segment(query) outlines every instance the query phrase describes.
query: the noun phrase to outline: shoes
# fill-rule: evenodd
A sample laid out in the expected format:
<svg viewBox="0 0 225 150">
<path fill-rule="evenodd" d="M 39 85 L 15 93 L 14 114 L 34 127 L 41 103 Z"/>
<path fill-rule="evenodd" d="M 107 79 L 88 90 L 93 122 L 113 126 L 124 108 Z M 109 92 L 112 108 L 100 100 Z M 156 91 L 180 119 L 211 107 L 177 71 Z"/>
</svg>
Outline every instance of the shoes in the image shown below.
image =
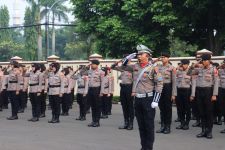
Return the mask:
<svg viewBox="0 0 225 150">
<path fill-rule="evenodd" d="M 225 134 L 225 129 L 220 132 L 220 133 Z"/>
<path fill-rule="evenodd" d="M 178 118 L 174 121 L 176 122 L 180 122 L 180 119 Z"/>
<path fill-rule="evenodd" d="M 189 130 L 189 125 L 185 124 L 183 127 L 183 130 Z"/>
<path fill-rule="evenodd" d="M 20 109 L 19 111 L 18 109 L 18 113 L 24 113 L 24 109 Z"/>
<path fill-rule="evenodd" d="M 40 120 L 36 117 L 32 117 L 34 118 L 28 119 L 29 120 L 27 121 L 36 122 Z"/>
<path fill-rule="evenodd" d="M 61 113 L 61 116 L 69 116 L 69 113 L 67 112 L 63 112 L 65 113 Z"/>
<path fill-rule="evenodd" d="M 160 129 L 155 132 L 157 133 L 164 133 L 165 128 L 164 124 L 163 126 L 162 124 Z"/>
<path fill-rule="evenodd" d="M 127 126 L 127 130 L 133 130 L 133 123 L 129 123 L 128 128 Z"/>
<path fill-rule="evenodd" d="M 107 119 L 109 117 L 107 115 L 103 115 L 99 118 L 103 119 Z"/>
<path fill-rule="evenodd" d="M 176 129 L 183 129 L 184 125 L 182 124 L 178 126 L 177 125 Z"/>
<path fill-rule="evenodd" d="M 127 129 L 128 127 L 128 121 L 125 121 L 124 125 L 119 126 L 118 129 Z"/>
<path fill-rule="evenodd" d="M 41 114 L 39 118 L 42 118 L 46 117 L 45 114 Z"/>
<path fill-rule="evenodd" d="M 81 120 L 82 117 L 80 115 L 79 117 L 74 120 Z"/>
<path fill-rule="evenodd" d="M 168 126 L 166 126 L 164 132 L 162 133 L 166 134 L 170 134 L 171 130 L 170 132 L 170 127 Z"/>
<path fill-rule="evenodd" d="M 98 122 L 92 122 L 92 123 L 87 126 L 90 127 L 99 127 L 100 125 L 100 123 Z"/>
<path fill-rule="evenodd" d="M 12 117 L 8 117 L 7 120 L 17 120 L 18 118 L 18 116 L 10 116 Z"/>
</svg>

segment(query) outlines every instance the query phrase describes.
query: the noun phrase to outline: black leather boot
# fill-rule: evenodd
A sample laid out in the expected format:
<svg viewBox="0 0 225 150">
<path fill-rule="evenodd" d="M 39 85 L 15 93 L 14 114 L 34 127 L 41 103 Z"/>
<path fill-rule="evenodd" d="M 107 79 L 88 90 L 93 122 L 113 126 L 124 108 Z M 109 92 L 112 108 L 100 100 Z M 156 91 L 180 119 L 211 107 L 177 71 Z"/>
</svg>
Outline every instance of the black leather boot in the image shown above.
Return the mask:
<svg viewBox="0 0 225 150">
<path fill-rule="evenodd" d="M 48 121 L 48 123 L 54 123 L 56 118 L 55 119 L 55 115 L 53 115 L 51 120 Z"/>
<path fill-rule="evenodd" d="M 133 130 L 133 120 L 130 120 L 128 125 L 127 130 Z"/>
<path fill-rule="evenodd" d="M 170 125 L 166 125 L 165 128 L 164 132 L 162 133 L 166 134 L 170 134 L 171 130 L 170 132 Z"/>
<path fill-rule="evenodd" d="M 206 131 L 206 138 L 208 139 L 212 139 L 213 138 L 212 133 L 212 128 L 207 128 Z"/>
<path fill-rule="evenodd" d="M 175 128 L 177 129 L 183 129 L 184 125 L 184 120 L 183 122 L 182 120 L 180 125 Z"/>
<path fill-rule="evenodd" d="M 160 129 L 155 132 L 157 133 L 163 133 L 165 129 L 165 125 L 163 124 L 162 123 Z"/>
<path fill-rule="evenodd" d="M 197 139 L 198 138 L 206 137 L 206 128 L 204 127 L 202 127 L 202 132 L 201 133 L 197 135 Z"/>
<path fill-rule="evenodd" d="M 189 128 L 189 121 L 188 121 L 184 124 L 183 129 L 184 130 L 188 130 Z"/>
<path fill-rule="evenodd" d="M 128 120 L 125 120 L 124 123 L 124 125 L 119 126 L 118 130 L 119 129 L 127 129 L 128 127 Z"/>
</svg>

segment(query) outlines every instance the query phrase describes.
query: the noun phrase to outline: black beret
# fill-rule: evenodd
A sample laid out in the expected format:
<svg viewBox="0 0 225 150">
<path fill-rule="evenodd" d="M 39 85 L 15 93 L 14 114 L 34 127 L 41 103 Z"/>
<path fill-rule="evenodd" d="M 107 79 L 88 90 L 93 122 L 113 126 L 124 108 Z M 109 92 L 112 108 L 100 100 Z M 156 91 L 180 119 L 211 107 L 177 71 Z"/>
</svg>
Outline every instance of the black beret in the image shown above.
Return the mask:
<svg viewBox="0 0 225 150">
<path fill-rule="evenodd" d="M 181 62 L 181 64 L 189 64 L 191 62 L 187 59 L 182 59 Z"/>
<path fill-rule="evenodd" d="M 97 60 L 91 60 L 91 63 L 94 64 L 99 65 L 101 63 Z"/>
<path fill-rule="evenodd" d="M 204 61 L 207 60 L 211 60 L 211 54 L 202 54 L 201 58 L 203 62 Z"/>
<path fill-rule="evenodd" d="M 163 52 L 161 55 L 161 56 L 168 57 L 169 59 L 170 55 L 168 52 Z"/>
</svg>

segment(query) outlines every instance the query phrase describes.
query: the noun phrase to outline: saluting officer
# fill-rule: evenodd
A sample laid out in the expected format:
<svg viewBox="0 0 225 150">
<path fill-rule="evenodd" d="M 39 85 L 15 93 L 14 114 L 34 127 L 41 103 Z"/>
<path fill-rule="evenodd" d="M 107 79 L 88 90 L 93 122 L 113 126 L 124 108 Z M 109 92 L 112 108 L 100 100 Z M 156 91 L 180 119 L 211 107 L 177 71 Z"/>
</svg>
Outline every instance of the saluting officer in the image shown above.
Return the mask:
<svg viewBox="0 0 225 150">
<path fill-rule="evenodd" d="M 158 70 L 158 69 L 159 68 L 152 64 L 151 60 L 150 62 L 151 56 L 151 50 L 147 47 L 143 45 L 138 45 L 137 47 L 138 53 L 137 55 L 138 63 L 137 63 L 133 65 L 128 65 L 121 68 L 124 70 L 129 71 L 133 73 L 133 77 L 134 81 L 132 89 L 132 94 L 135 98 L 135 114 L 137 119 L 141 141 L 142 150 L 151 150 L 153 149 L 154 137 L 154 124 L 155 112 L 155 108 L 158 107 L 158 104 L 162 90 L 163 84 L 163 79 L 161 74 Z"/>
<path fill-rule="evenodd" d="M 19 66 L 18 62 L 13 61 L 12 63 L 11 61 L 11 70 L 9 72 L 9 76 L 6 78 L 7 82 L 7 90 L 10 101 L 11 102 L 12 116 L 7 118 L 9 120 L 14 120 L 18 119 L 17 112 L 18 114 L 19 104 L 19 92 L 20 86 L 18 80 L 19 82 L 19 76 L 20 72 L 19 70 Z"/>
<path fill-rule="evenodd" d="M 192 90 L 191 99 L 194 99 L 195 95 L 195 88 L 197 93 L 196 97 L 200 113 L 200 117 L 202 125 L 202 132 L 196 136 L 199 138 L 204 137 L 210 139 L 212 138 L 213 118 L 213 107 L 212 102 L 216 100 L 216 96 L 218 95 L 218 70 L 215 68 L 210 64 L 211 56 L 210 54 L 204 54 L 201 56 L 203 67 L 199 68 L 196 73 L 196 79 L 195 77 L 196 82 L 193 82 Z M 198 85 L 198 87 L 196 90 L 196 85 Z"/>
<path fill-rule="evenodd" d="M 163 64 L 159 65 L 159 72 L 162 74 L 163 78 L 163 88 L 161 97 L 159 103 L 160 112 L 161 122 L 161 128 L 155 132 L 160 133 L 168 134 L 170 133 L 170 129 L 172 117 L 172 103 L 174 99 L 175 101 L 176 91 L 176 68 L 172 66 L 169 62 L 169 57 L 171 56 L 167 53 L 162 53 L 161 57 L 162 63 Z"/>
<path fill-rule="evenodd" d="M 124 125 L 120 126 L 119 125 L 119 129 L 126 129 L 131 130 L 133 129 L 134 111 L 134 97 L 131 96 L 132 90 L 133 77 L 132 72 L 126 71 L 123 70 L 118 67 L 115 67 L 115 65 L 112 65 L 112 69 L 116 70 L 121 72 L 119 79 L 121 80 L 120 87 L 121 87 L 120 92 L 120 99 L 122 107 L 124 119 Z M 130 64 L 130 61 L 128 61 L 128 64 Z"/>
<path fill-rule="evenodd" d="M 189 65 L 190 61 L 186 59 L 182 59 L 181 62 L 179 69 L 177 71 L 177 95 L 176 99 L 178 111 L 180 113 L 179 115 L 181 123 L 176 129 L 180 129 L 187 130 L 189 129 L 189 124 L 191 117 L 190 97 L 191 93 L 191 73 L 189 69 Z"/>
<path fill-rule="evenodd" d="M 34 122 L 39 121 L 40 113 L 40 98 L 42 86 L 42 79 L 40 75 L 41 74 L 40 69 L 40 65 L 36 63 L 35 63 L 33 64 L 32 65 L 32 69 L 30 73 L 28 74 L 29 78 L 29 95 L 32 107 L 32 118 L 28 120 Z"/>
<path fill-rule="evenodd" d="M 92 113 L 92 122 L 89 124 L 87 125 L 90 127 L 99 127 L 100 125 L 100 117 L 101 111 L 100 113 L 101 106 L 101 104 L 100 95 L 101 97 L 102 93 L 100 93 L 102 81 L 104 76 L 104 72 L 98 68 L 98 65 L 101 63 L 97 60 L 91 60 L 91 68 L 88 73 L 89 82 L 88 97 L 88 101 L 90 102 Z"/>
<path fill-rule="evenodd" d="M 47 122 L 52 123 L 58 123 L 60 122 L 59 118 L 61 110 L 60 111 L 60 106 L 62 98 L 64 91 L 64 83 L 61 75 L 59 71 L 60 67 L 60 64 L 56 62 L 55 62 L 51 64 L 51 72 L 50 72 L 48 77 L 49 89 L 48 93 L 49 97 L 49 99 L 52 111 L 52 119 Z"/>
</svg>

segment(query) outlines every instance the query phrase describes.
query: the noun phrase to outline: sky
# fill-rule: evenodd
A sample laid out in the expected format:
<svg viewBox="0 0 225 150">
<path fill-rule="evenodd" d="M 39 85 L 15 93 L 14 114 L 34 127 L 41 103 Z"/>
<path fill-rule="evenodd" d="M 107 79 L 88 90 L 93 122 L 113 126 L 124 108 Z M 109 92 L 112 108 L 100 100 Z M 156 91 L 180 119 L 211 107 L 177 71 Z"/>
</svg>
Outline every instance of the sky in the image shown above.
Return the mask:
<svg viewBox="0 0 225 150">
<path fill-rule="evenodd" d="M 17 15 L 15 16 L 19 16 L 18 22 L 16 23 L 21 24 L 23 24 L 24 20 L 25 8 L 29 6 L 27 2 L 25 1 L 27 0 L 0 0 L 0 6 L 5 5 L 7 6 L 9 11 L 10 17 L 10 26 L 13 26 L 13 24 L 15 21 L 13 19 L 13 15 L 14 17 L 16 13 Z M 70 22 L 74 20 L 74 16 L 72 14 L 68 14 L 69 18 L 69 22 Z M 69 8 L 73 6 L 68 2 L 64 2 L 64 5 L 68 6 Z M 42 24 L 44 21 L 43 19 Z M 57 21 L 56 22 L 57 24 Z"/>
</svg>

